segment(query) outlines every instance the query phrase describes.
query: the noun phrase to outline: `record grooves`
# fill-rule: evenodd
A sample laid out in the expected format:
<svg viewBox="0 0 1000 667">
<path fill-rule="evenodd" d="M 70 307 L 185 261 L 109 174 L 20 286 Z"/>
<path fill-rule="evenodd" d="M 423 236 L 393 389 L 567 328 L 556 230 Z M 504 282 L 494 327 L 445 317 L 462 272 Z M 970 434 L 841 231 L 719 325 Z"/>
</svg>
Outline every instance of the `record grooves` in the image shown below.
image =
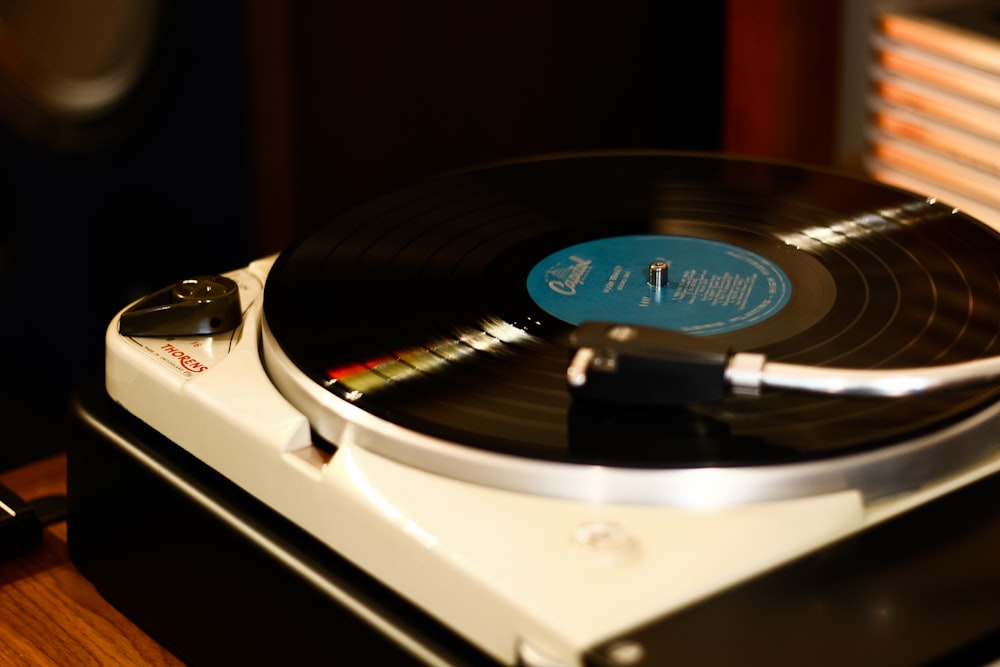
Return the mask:
<svg viewBox="0 0 1000 667">
<path fill-rule="evenodd" d="M 1000 241 L 992 230 L 959 212 L 908 193 L 844 176 L 781 164 L 674 153 L 628 153 L 556 157 L 450 174 L 389 194 L 343 214 L 279 257 L 266 282 L 263 319 L 277 353 L 334 399 L 383 421 L 462 447 L 543 461 L 648 468 L 798 464 L 870 452 L 934 432 L 996 402 L 997 392 L 990 390 L 892 400 L 773 395 L 659 410 L 603 405 L 573 405 L 565 388 L 568 336 L 575 326 L 533 277 L 569 281 L 569 287 L 603 285 L 612 311 L 627 319 L 650 305 L 611 301 L 614 291 L 639 293 L 645 263 L 619 253 L 661 248 L 671 253 L 671 290 L 686 286 L 694 325 L 738 351 L 760 351 L 777 360 L 813 365 L 876 368 L 934 365 L 1000 354 L 996 316 L 1000 311 Z M 759 319 L 740 319 L 739 306 L 772 306 L 783 288 L 785 302 Z M 576 247 L 610 256 L 614 269 L 599 269 L 599 260 L 575 253 Z M 655 315 L 667 329 L 679 326 L 669 315 Z"/>
</svg>

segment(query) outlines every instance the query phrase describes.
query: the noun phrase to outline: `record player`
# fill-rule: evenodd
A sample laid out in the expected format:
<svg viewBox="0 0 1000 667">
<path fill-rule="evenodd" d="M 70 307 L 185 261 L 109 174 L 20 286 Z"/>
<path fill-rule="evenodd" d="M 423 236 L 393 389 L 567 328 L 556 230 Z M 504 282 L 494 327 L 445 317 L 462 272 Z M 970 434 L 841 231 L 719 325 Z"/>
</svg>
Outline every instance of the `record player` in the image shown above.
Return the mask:
<svg viewBox="0 0 1000 667">
<path fill-rule="evenodd" d="M 963 660 L 976 665 L 1000 654 L 1000 372 L 1000 236 L 942 202 L 843 175 L 784 164 L 697 154 L 631 152 L 554 156 L 444 174 L 349 210 L 282 254 L 221 275 L 188 278 L 126 308 L 108 327 L 105 382 L 80 391 L 69 461 L 70 556 L 105 596 L 183 659 L 193 663 L 363 661 L 369 664 L 514 664 L 526 666 L 708 664 L 908 664 Z"/>
</svg>

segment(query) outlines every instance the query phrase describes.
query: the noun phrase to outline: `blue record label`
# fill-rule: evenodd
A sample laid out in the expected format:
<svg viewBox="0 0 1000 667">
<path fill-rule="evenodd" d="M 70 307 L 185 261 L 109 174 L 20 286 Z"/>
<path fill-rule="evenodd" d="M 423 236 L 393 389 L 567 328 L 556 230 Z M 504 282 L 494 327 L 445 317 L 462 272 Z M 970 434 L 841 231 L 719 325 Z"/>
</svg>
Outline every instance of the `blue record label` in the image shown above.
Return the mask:
<svg viewBox="0 0 1000 667">
<path fill-rule="evenodd" d="M 724 242 L 674 235 L 631 235 L 593 240 L 566 248 L 548 256 L 533 267 L 527 278 L 528 292 L 537 305 L 554 317 L 574 325 L 595 320 L 654 326 L 695 335 L 707 335 L 731 332 L 762 322 L 779 312 L 791 299 L 791 283 L 787 275 L 772 261 L 758 254 Z M 665 279 L 659 287 L 653 285 L 650 266 L 657 262 L 666 263 Z"/>
</svg>

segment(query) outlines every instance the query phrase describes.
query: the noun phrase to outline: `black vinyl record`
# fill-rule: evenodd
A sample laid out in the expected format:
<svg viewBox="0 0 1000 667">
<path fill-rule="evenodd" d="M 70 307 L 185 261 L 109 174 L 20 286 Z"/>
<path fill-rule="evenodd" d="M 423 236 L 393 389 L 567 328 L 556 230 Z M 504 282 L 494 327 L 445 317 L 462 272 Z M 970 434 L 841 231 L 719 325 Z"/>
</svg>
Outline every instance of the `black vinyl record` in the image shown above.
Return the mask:
<svg viewBox="0 0 1000 667">
<path fill-rule="evenodd" d="M 581 320 L 599 319 L 651 324 L 721 341 L 735 351 L 760 351 L 771 360 L 821 366 L 884 368 L 935 365 L 1000 354 L 1000 238 L 992 229 L 945 205 L 861 179 L 789 165 L 694 154 L 639 152 L 558 156 L 449 174 L 392 193 L 344 213 L 278 258 L 266 282 L 263 319 L 285 356 L 316 385 L 378 419 L 463 447 L 549 461 L 639 467 L 737 466 L 807 462 L 889 446 L 951 424 L 995 401 L 997 390 L 957 391 L 899 399 L 830 397 L 777 393 L 685 406 L 641 407 L 573 402 L 565 384 L 570 334 Z M 666 285 L 655 291 L 646 281 L 648 260 L 670 265 Z"/>
</svg>

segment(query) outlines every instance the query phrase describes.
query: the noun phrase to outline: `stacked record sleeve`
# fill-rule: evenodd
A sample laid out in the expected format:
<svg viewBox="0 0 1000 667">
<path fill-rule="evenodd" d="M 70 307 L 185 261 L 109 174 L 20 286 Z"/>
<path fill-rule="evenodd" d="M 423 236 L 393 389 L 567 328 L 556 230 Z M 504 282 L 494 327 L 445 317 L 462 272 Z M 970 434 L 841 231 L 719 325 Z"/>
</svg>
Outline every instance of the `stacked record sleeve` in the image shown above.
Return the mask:
<svg viewBox="0 0 1000 667">
<path fill-rule="evenodd" d="M 872 87 L 869 99 L 867 169 L 875 179 L 931 196 L 955 206 L 1000 229 L 1000 6 L 989 0 L 940 4 L 913 10 L 889 10 L 876 17 L 872 37 Z"/>
</svg>

